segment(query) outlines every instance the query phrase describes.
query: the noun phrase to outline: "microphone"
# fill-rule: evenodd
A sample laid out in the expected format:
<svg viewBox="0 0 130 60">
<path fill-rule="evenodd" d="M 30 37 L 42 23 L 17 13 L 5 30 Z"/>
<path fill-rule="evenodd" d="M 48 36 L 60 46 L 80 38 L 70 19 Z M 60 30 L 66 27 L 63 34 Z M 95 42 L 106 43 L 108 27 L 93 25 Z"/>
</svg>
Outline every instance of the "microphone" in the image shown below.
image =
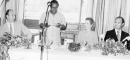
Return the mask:
<svg viewBox="0 0 130 60">
<path fill-rule="evenodd" d="M 47 1 L 47 5 L 50 6 L 51 4 L 50 0 L 48 3 Z"/>
</svg>

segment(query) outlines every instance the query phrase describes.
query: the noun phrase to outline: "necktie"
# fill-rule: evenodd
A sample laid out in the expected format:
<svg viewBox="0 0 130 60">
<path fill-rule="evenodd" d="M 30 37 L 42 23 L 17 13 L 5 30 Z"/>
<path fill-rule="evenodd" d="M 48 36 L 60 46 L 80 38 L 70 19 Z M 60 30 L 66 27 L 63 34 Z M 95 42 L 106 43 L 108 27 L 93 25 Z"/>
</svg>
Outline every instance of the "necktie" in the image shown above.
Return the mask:
<svg viewBox="0 0 130 60">
<path fill-rule="evenodd" d="M 10 22 L 10 34 L 12 35 L 13 34 L 12 25 Z"/>
<path fill-rule="evenodd" d="M 119 42 L 120 40 L 120 33 L 121 32 L 117 31 L 117 36 Z"/>
</svg>

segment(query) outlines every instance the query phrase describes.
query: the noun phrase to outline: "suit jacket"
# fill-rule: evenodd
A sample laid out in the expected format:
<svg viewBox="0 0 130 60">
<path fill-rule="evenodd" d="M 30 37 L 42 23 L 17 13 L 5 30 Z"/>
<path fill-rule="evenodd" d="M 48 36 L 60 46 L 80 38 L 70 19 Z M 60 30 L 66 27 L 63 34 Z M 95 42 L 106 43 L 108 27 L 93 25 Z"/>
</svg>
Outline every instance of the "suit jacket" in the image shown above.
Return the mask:
<svg viewBox="0 0 130 60">
<path fill-rule="evenodd" d="M 27 35 L 27 37 L 31 39 L 32 35 L 31 31 L 22 23 L 20 22 L 14 22 L 14 35 L 13 33 L 14 36 L 19 35 L 19 36 L 23 35 Z M 9 34 L 10 31 L 8 26 L 6 22 L 5 25 L 4 23 L 1 27 L 0 25 L 0 36 L 1 36 L 6 32 L 8 32 Z"/>
<path fill-rule="evenodd" d="M 118 41 L 115 30 L 114 28 L 113 30 L 107 31 L 104 39 L 105 41 L 110 38 L 115 39 L 113 40 Z M 123 31 L 121 33 L 121 37 L 120 41 L 121 41 L 128 36 L 129 36 L 129 34 Z"/>
</svg>

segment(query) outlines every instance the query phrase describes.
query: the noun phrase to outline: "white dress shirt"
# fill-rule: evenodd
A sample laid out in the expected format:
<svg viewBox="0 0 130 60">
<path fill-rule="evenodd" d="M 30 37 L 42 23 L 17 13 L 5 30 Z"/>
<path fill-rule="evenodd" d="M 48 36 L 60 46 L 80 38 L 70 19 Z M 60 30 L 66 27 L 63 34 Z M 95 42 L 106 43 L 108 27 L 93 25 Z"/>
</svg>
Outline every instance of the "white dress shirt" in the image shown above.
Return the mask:
<svg viewBox="0 0 130 60">
<path fill-rule="evenodd" d="M 115 29 L 116 35 L 120 34 L 119 35 L 120 39 L 121 39 L 121 32 L 123 31 Z M 117 36 L 117 38 L 118 38 L 118 37 Z"/>
<path fill-rule="evenodd" d="M 66 25 L 66 23 L 64 15 L 58 12 L 54 15 L 50 13 L 49 12 L 48 25 L 50 25 L 50 27 L 48 27 L 47 32 L 47 37 L 46 44 L 47 44 L 51 43 L 49 41 L 53 42 L 53 45 L 60 45 L 61 44 L 60 37 L 60 28 L 59 28 L 55 26 L 59 23 L 65 25 Z M 45 18 L 46 14 L 47 13 L 43 13 L 39 22 L 39 24 L 42 23 L 44 23 Z"/>
<path fill-rule="evenodd" d="M 118 33 L 119 32 L 119 35 L 121 36 L 121 30 L 119 30 L 119 31 L 117 29 L 115 29 L 115 32 L 116 32 L 116 36 Z M 117 31 L 118 31 L 118 32 Z"/>
<path fill-rule="evenodd" d="M 11 24 L 12 30 L 12 34 L 14 34 L 14 23 L 12 21 L 12 23 L 7 22 L 7 23 L 9 30 L 10 31 L 11 31 L 10 28 L 10 24 Z"/>
</svg>

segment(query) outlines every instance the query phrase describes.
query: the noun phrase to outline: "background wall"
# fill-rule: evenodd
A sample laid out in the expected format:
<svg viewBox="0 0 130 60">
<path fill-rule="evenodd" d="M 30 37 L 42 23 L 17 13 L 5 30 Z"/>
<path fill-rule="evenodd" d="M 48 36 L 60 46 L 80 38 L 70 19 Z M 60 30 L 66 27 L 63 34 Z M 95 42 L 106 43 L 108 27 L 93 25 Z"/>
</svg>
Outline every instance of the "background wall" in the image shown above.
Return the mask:
<svg viewBox="0 0 130 60">
<path fill-rule="evenodd" d="M 84 24 L 85 18 L 90 17 L 91 17 L 95 20 L 96 24 L 96 30 L 100 36 L 100 34 L 105 34 L 106 31 L 109 30 L 113 29 L 114 23 L 115 18 L 118 16 L 122 16 L 125 20 L 125 22 L 126 22 L 124 27 L 123 30 L 125 30 L 125 31 L 130 33 L 130 20 L 129 22 L 130 16 L 130 0 L 58 0 L 60 5 L 59 7 L 59 11 L 64 14 L 67 22 L 72 23 L 79 23 L 79 20 L 82 24 L 83 22 Z M 7 1 L 6 10 L 9 9 L 13 9 L 15 12 L 17 17 L 17 21 L 21 21 L 21 22 L 25 19 L 30 19 L 39 20 L 42 13 L 46 11 L 47 3 L 48 1 L 52 1 L 50 0 L 10 0 L 8 3 Z M 2 21 L 5 21 L 4 17 L 3 17 L 5 12 L 2 11 L 6 11 L 4 9 L 5 5 L 3 4 L 4 5 L 0 6 L 0 16 L 2 19 Z M 82 6 L 81 13 L 81 20 L 80 17 L 80 9 Z M 4 23 L 2 22 L 1 22 L 2 24 Z"/>
</svg>

